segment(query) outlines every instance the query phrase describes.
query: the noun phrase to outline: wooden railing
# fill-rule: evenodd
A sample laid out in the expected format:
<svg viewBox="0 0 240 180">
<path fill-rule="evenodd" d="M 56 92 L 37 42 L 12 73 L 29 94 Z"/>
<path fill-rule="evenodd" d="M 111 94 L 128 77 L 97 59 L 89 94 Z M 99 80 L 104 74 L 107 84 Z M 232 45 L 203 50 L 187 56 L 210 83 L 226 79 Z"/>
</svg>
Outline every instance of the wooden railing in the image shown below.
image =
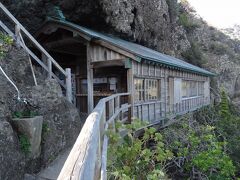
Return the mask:
<svg viewBox="0 0 240 180">
<path fill-rule="evenodd" d="M 0 22 L 0 27 L 14 39 L 17 43 L 19 45 L 26 51 L 31 59 L 35 60 L 35 62 L 39 64 L 42 68 L 48 72 L 48 77 L 56 79 L 60 85 L 64 88 L 66 92 L 66 96 L 69 101 L 72 102 L 72 92 L 71 73 L 71 69 L 69 68 L 63 69 L 51 56 L 35 39 L 18 21 L 5 7 L 0 1 L 0 13 L 4 15 L 8 18 L 8 22 L 4 24 L 1 19 Z M 41 58 L 40 58 L 31 50 L 25 45 L 23 38 L 26 37 L 26 39 L 30 41 L 34 47 L 35 48 L 39 50 L 40 54 L 41 54 Z M 53 69 L 53 68 L 65 77 L 65 80 L 61 80 L 58 76 L 54 74 Z M 42 57 L 46 57 L 46 61 L 40 59 L 42 58 Z M 11 30 L 11 26 L 14 26 L 14 30 Z M 34 79 L 36 85 L 36 80 L 34 77 Z M 15 31 L 15 33 L 12 32 Z"/>
<path fill-rule="evenodd" d="M 196 97 L 184 99 L 179 103 L 173 104 L 170 105 L 170 113 L 176 115 L 184 114 L 186 113 L 194 110 L 204 106 L 205 105 L 211 104 L 210 103 L 209 98 L 206 98 L 202 96 L 198 96 L 200 97 Z"/>
<path fill-rule="evenodd" d="M 123 93 L 114 95 L 101 99 L 93 111 L 88 117 L 82 129 L 80 134 L 75 143 L 69 155 L 59 176 L 57 180 L 91 180 L 98 179 L 105 180 L 107 177 L 106 171 L 107 163 L 107 156 L 108 138 L 105 133 L 108 129 L 110 127 L 114 129 L 115 127 L 115 121 L 118 120 L 124 122 L 130 113 L 131 105 L 129 105 L 128 100 L 129 93 Z"/>
</svg>

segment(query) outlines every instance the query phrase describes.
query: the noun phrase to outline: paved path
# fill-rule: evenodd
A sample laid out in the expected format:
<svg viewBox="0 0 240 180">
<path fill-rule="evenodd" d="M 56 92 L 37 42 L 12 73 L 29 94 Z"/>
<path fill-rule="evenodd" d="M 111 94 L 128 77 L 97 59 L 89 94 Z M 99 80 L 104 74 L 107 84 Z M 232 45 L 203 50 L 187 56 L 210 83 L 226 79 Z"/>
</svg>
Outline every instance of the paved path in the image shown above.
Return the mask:
<svg viewBox="0 0 240 180">
<path fill-rule="evenodd" d="M 57 180 L 58 175 L 59 175 L 62 168 L 71 150 L 71 148 L 65 151 L 66 152 L 60 153 L 60 155 L 51 163 L 50 163 L 48 167 L 44 169 L 39 173 L 35 176 L 29 175 L 25 175 L 25 179 L 23 180 Z"/>
</svg>

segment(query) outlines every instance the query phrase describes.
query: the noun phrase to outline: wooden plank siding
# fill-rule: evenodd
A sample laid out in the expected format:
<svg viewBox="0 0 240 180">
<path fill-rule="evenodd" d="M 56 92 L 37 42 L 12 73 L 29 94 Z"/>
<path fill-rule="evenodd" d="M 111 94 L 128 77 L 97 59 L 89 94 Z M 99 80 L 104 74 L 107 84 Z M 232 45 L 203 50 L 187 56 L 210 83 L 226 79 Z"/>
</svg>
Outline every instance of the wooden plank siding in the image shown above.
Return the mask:
<svg viewBox="0 0 240 180">
<path fill-rule="evenodd" d="M 127 57 L 108 48 L 104 47 L 100 45 L 95 44 L 91 44 L 91 50 L 92 58 L 92 62 L 105 61 L 114 60 L 127 59 Z"/>
<path fill-rule="evenodd" d="M 193 110 L 204 105 L 209 104 L 210 100 L 209 88 L 209 84 L 210 80 L 209 77 L 203 76 L 195 73 L 187 72 L 181 70 L 173 69 L 156 64 L 144 63 L 145 62 L 140 63 L 133 60 L 133 75 L 134 79 L 151 79 L 158 80 L 160 88 L 159 89 L 159 98 L 155 100 L 149 100 L 137 102 L 136 99 L 134 104 L 133 113 L 134 117 L 141 119 L 144 121 L 148 121 L 151 123 L 155 122 L 172 115 L 179 114 Z M 175 90 L 182 87 L 174 87 L 175 82 L 173 81 L 177 78 L 180 80 L 186 80 L 191 81 L 204 82 L 204 91 L 205 97 L 196 96 L 196 97 L 184 99 L 183 100 L 182 96 L 180 101 L 176 101 L 174 95 Z M 178 81 L 178 86 L 180 84 Z"/>
</svg>

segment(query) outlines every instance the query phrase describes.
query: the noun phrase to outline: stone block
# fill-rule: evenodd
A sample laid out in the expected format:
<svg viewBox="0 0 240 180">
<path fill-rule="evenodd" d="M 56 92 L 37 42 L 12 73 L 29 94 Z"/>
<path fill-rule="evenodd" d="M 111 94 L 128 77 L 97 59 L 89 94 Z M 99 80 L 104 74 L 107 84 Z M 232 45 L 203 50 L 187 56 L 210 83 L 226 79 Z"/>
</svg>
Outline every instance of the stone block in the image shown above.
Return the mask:
<svg viewBox="0 0 240 180">
<path fill-rule="evenodd" d="M 17 118 L 13 119 L 13 126 L 17 129 L 18 133 L 26 135 L 29 140 L 30 144 L 31 144 L 30 148 L 30 152 L 29 157 L 34 159 L 38 157 L 40 157 L 39 156 L 41 152 L 41 146 L 40 148 L 41 141 L 42 129 L 43 117 L 41 116 L 35 116 L 37 117 L 29 118 Z"/>
</svg>

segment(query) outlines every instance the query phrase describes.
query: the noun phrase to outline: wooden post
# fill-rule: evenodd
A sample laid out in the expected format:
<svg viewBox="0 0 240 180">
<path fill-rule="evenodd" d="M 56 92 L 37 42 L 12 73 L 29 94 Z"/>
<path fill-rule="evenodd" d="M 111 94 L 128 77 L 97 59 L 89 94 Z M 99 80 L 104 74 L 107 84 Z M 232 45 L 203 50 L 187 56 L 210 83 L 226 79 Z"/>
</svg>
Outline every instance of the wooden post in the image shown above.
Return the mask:
<svg viewBox="0 0 240 180">
<path fill-rule="evenodd" d="M 167 69 L 165 67 L 164 72 L 164 101 L 165 115 L 166 118 L 168 111 L 168 104 L 167 106 L 168 100 L 168 81 L 167 83 L 168 79 Z"/>
<path fill-rule="evenodd" d="M 50 58 L 49 57 L 47 61 L 48 67 L 48 78 L 51 79 L 52 77 L 52 62 Z M 70 70 L 70 75 L 71 73 L 71 68 Z"/>
<path fill-rule="evenodd" d="M 43 53 L 41 55 L 41 59 L 43 63 L 43 64 L 47 66 L 48 64 L 48 60 L 47 56 Z M 47 77 L 48 76 L 48 72 L 46 72 L 46 69 L 42 68 L 43 73 L 44 77 Z"/>
<path fill-rule="evenodd" d="M 128 120 L 130 123 L 133 116 L 134 99 L 134 88 L 133 90 L 134 86 L 133 73 L 133 67 L 131 67 L 131 68 L 127 70 L 127 76 L 128 92 L 131 94 L 128 97 L 128 104 L 132 105 L 131 106 L 128 110 Z M 132 60 L 131 62 L 131 66 L 133 66 Z"/>
<path fill-rule="evenodd" d="M 21 43 L 20 36 L 20 27 L 17 23 L 15 26 L 15 34 L 16 40 L 16 44 L 19 49 L 20 46 L 20 41 Z"/>
<path fill-rule="evenodd" d="M 89 115 L 92 111 L 94 107 L 93 91 L 93 70 L 91 66 L 91 47 L 89 42 L 87 45 L 87 76 L 88 92 L 88 113 Z"/>
<path fill-rule="evenodd" d="M 72 93 L 72 89 L 71 74 L 71 69 L 70 68 L 66 68 L 66 76 L 67 74 L 66 79 L 66 96 L 70 103 L 71 102 L 72 104 L 72 98 L 73 100 Z"/>
</svg>

